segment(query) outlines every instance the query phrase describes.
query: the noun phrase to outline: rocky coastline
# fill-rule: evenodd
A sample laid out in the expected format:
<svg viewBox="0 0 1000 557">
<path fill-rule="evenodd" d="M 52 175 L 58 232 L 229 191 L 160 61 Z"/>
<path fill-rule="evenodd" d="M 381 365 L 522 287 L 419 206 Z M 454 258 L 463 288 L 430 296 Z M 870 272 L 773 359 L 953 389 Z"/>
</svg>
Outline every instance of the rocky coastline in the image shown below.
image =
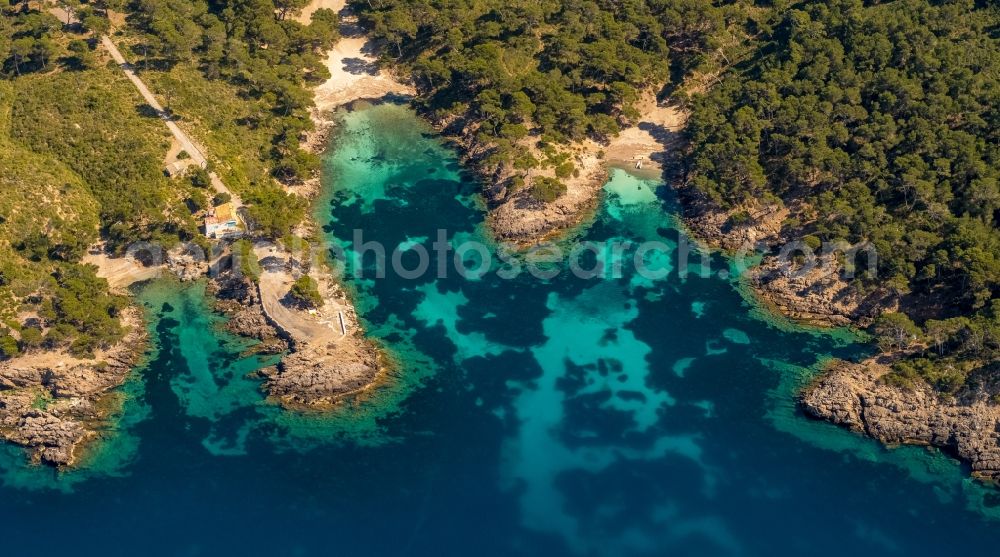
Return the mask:
<svg viewBox="0 0 1000 557">
<path fill-rule="evenodd" d="M 114 390 L 123 384 L 145 350 L 147 333 L 139 308 L 130 307 L 123 311 L 121 319 L 127 330 L 125 337 L 115 345 L 99 353 L 91 360 L 83 360 L 61 352 L 34 353 L 0 363 L 0 439 L 26 447 L 33 462 L 59 466 L 71 466 L 79 461 L 88 442 L 98 438 L 115 411 Z"/>
<path fill-rule="evenodd" d="M 969 464 L 973 477 L 995 483 L 1000 482 L 1000 444 L 997 437 L 1000 424 L 1000 407 L 983 398 L 982 393 L 964 392 L 955 397 L 945 397 L 924 383 L 906 389 L 885 383 L 881 379 L 891 371 L 889 358 L 872 358 L 859 363 L 836 361 L 811 385 L 805 389 L 800 398 L 800 406 L 807 415 L 828 421 L 877 440 L 888 446 L 921 445 L 937 447 Z"/>
<path fill-rule="evenodd" d="M 317 281 L 325 303 L 319 311 L 337 315 L 342 324 L 350 324 L 348 333 L 338 334 L 316 324 L 316 319 L 303 308 L 292 307 L 287 300 L 275 298 L 285 295 L 286 284 L 259 278 L 255 280 L 236 272 L 230 256 L 220 262 L 222 268 L 213 273 L 211 291 L 216 298 L 216 309 L 228 316 L 227 331 L 262 341 L 257 350 L 264 353 L 283 354 L 280 363 L 257 372 L 264 381 L 262 388 L 269 398 L 288 409 L 323 409 L 373 385 L 382 374 L 381 356 L 377 345 L 366 337 L 351 300 L 345 290 L 307 249 L 300 255 L 274 244 L 268 244 L 269 259 L 282 261 L 277 269 L 262 265 L 261 272 L 292 276 L 307 273 Z M 341 39 L 327 54 L 327 64 L 332 76 L 313 90 L 315 106 L 311 114 L 315 128 L 302 138 L 301 148 L 319 156 L 326 148 L 336 123 L 328 116 L 335 110 L 361 100 L 375 100 L 409 94 L 410 89 L 385 72 L 374 70 L 374 61 L 364 51 L 365 39 L 341 1 L 313 0 L 300 16 L 305 23 L 318 6 L 332 9 L 342 16 Z M 287 191 L 314 203 L 322 190 L 321 178 L 317 175 L 301 184 L 286 187 Z M 306 218 L 296 229 L 296 234 L 304 238 L 322 238 L 321 229 L 309 210 Z M 362 71 L 351 69 L 358 59 L 367 63 Z"/>
<path fill-rule="evenodd" d="M 267 354 L 283 354 L 280 363 L 257 372 L 264 381 L 262 388 L 270 399 L 289 409 L 326 407 L 372 385 L 382 372 L 379 352 L 374 342 L 366 337 L 346 292 L 322 271 L 310 274 L 317 277 L 326 304 L 336 304 L 346 323 L 352 323 L 349 334 L 340 335 L 326 327 L 315 325 L 313 316 L 299 308 L 289 308 L 279 319 L 268 313 L 260 279 L 255 281 L 235 271 L 230 258 L 224 258 L 219 261 L 223 268 L 215 271 L 210 281 L 210 291 L 216 299 L 215 309 L 229 317 L 225 329 L 235 334 L 261 341 L 255 351 Z M 272 300 L 271 303 L 287 304 L 287 301 Z"/>
<path fill-rule="evenodd" d="M 228 332 L 248 338 L 259 340 L 261 344 L 256 347 L 258 353 L 279 354 L 288 349 L 288 342 L 275 327 L 269 323 L 263 311 L 259 293 L 253 281 L 227 270 L 216 274 L 209 283 L 209 293 L 215 298 L 214 309 L 228 317 L 225 328 Z"/>
<path fill-rule="evenodd" d="M 956 396 L 945 396 L 923 382 L 907 388 L 883 380 L 891 371 L 892 359 L 881 355 L 858 362 L 833 360 L 800 396 L 797 404 L 807 417 L 828 421 L 874 439 L 887 446 L 916 445 L 935 447 L 967 463 L 974 477 L 988 482 L 1000 482 L 1000 409 L 985 390 L 965 389 Z M 841 275 L 841 266 L 832 255 L 819 255 L 810 270 L 783 263 L 777 255 L 781 247 L 797 239 L 788 236 L 782 224 L 797 208 L 756 205 L 720 210 L 683 185 L 678 186 L 687 228 L 695 238 L 712 248 L 732 254 L 744 255 L 763 252 L 763 259 L 744 274 L 749 293 L 761 306 L 799 323 L 821 327 L 868 327 L 884 312 L 897 310 L 899 298 L 885 288 L 859 293 Z M 745 216 L 736 225 L 732 216 L 738 213 Z"/>
<path fill-rule="evenodd" d="M 891 371 L 889 361 L 872 359 L 857 363 L 835 360 L 801 396 L 797 403 L 807 416 L 828 421 L 892 446 L 905 444 L 933 446 L 968 463 L 975 478 L 992 482 L 1000 482 L 1000 408 L 978 393 L 968 392 L 959 397 L 943 397 L 924 383 L 911 390 L 883 382 L 882 377 Z M 682 184 L 677 188 L 684 210 L 685 223 L 692 236 L 711 248 L 748 257 L 760 252 L 764 257 L 744 274 L 748 290 L 758 304 L 796 322 L 821 327 L 868 327 L 883 313 L 899 308 L 899 296 L 885 288 L 858 291 L 843 274 L 844 269 L 835 254 L 820 254 L 809 268 L 784 262 L 779 255 L 783 247 L 797 240 L 784 226 L 788 217 L 802 208 L 758 203 L 723 211 Z M 511 191 L 507 186 L 514 174 L 512 169 L 484 164 L 490 148 L 477 142 L 475 126 L 462 119 L 432 122 L 440 133 L 453 139 L 464 160 L 482 180 L 489 211 L 488 221 L 496 238 L 524 245 L 540 242 L 586 219 L 587 209 L 595 207 L 608 171 L 606 161 L 598 161 L 594 173 L 575 183 L 586 202 L 541 204 L 530 199 L 523 189 Z"/>
<path fill-rule="evenodd" d="M 579 224 L 597 207 L 602 186 L 607 181 L 608 173 L 607 165 L 596 153 L 600 150 L 579 145 L 565 148 L 576 168 L 575 175 L 560 179 L 566 184 L 566 192 L 550 203 L 534 199 L 529 192 L 532 179 L 544 176 L 555 177 L 553 169 L 535 170 L 523 178 L 524 183 L 519 186 L 513 185 L 520 173 L 509 164 L 491 162 L 489 158 L 494 146 L 481 141 L 478 136 L 479 122 L 471 115 L 460 117 L 435 118 L 433 114 L 421 113 L 437 132 L 448 139 L 459 154 L 463 165 L 475 175 L 481 185 L 481 192 L 487 208 L 486 222 L 495 239 L 524 247 L 537 244 Z M 531 144 L 531 136 L 518 142 L 517 148 L 530 152 L 538 151 Z"/>
<path fill-rule="evenodd" d="M 364 336 L 362 328 L 354 326 L 351 334 L 338 343 L 310 343 L 285 331 L 266 315 L 257 283 L 233 271 L 231 255 L 228 251 L 211 263 L 202 259 L 190 260 L 182 253 L 169 253 L 165 264 L 148 266 L 131 258 L 112 258 L 99 249 L 85 260 L 98 266 L 98 275 L 108 279 L 112 290 L 127 294 L 129 285 L 171 274 L 183 281 L 209 277 L 209 292 L 214 298 L 214 309 L 228 317 L 225 327 L 229 332 L 261 341 L 254 351 L 267 354 L 285 354 L 279 365 L 260 371 L 266 395 L 286 408 L 323 408 L 374 384 L 381 373 L 381 358 L 375 344 Z M 47 351 L 35 353 L 0 362 L 0 439 L 25 447 L 33 462 L 67 468 L 78 463 L 88 442 L 98 438 L 114 411 L 114 390 L 123 384 L 145 349 L 147 331 L 139 308 L 129 307 L 121 318 L 129 329 L 124 339 L 92 360 L 80 360 L 63 352 Z M 315 154 L 323 150 L 334 123 L 318 119 L 317 128 L 305 145 Z M 319 177 L 289 190 L 313 201 L 320 191 Z M 326 286 L 324 294 L 338 295 L 339 303 L 348 304 L 342 289 Z M 299 228 L 314 237 L 318 226 L 310 219 Z M 351 306 L 348 314 L 354 323 L 358 322 Z"/>
<path fill-rule="evenodd" d="M 871 359 L 860 363 L 834 361 L 801 397 L 798 405 L 811 418 L 826 420 L 875 439 L 888 446 L 907 444 L 934 446 L 970 464 L 974 477 L 989 481 L 1000 481 L 1000 408 L 968 392 L 964 398 L 943 398 L 926 384 L 910 390 L 882 382 L 880 378 L 890 371 L 888 362 Z M 843 267 L 833 253 L 818 255 L 810 269 L 787 264 L 778 256 L 782 247 L 798 239 L 791 237 L 783 225 L 790 214 L 801 209 L 759 203 L 723 211 L 682 183 L 677 189 L 684 209 L 684 221 L 692 236 L 710 248 L 745 256 L 763 253 L 762 259 L 744 274 L 749 293 L 762 306 L 796 322 L 819 327 L 868 327 L 884 312 L 897 310 L 900 299 L 889 290 L 878 288 L 861 293 L 842 275 Z M 474 126 L 461 119 L 432 122 L 440 133 L 453 139 L 464 160 L 481 178 L 489 210 L 488 219 L 496 238 L 522 245 L 537 243 L 579 223 L 598 202 L 600 189 L 606 178 L 606 161 L 600 161 L 594 173 L 578 183 L 586 202 L 541 204 L 530 199 L 524 190 L 512 191 L 503 186 L 514 176 L 512 169 L 484 164 L 489 148 L 478 143 Z"/>
<path fill-rule="evenodd" d="M 784 223 L 792 211 L 784 207 L 760 204 L 723 211 L 682 185 L 678 189 L 685 212 L 685 221 L 692 235 L 714 248 L 732 253 L 762 250 L 765 257 L 745 275 L 749 290 L 760 304 L 795 321 L 823 327 L 868 327 L 881 313 L 898 307 L 898 299 L 888 291 L 857 292 L 841 275 L 842 268 L 834 256 L 821 256 L 815 268 L 805 271 L 782 264 L 775 252 L 794 238 L 787 238 Z M 982 401 L 970 406 L 942 400 L 927 389 L 911 392 L 877 381 L 887 368 L 880 364 L 836 362 L 802 398 L 801 406 L 812 417 L 829 420 L 889 444 L 916 443 L 938 446 L 970 462 L 978 478 L 996 479 L 1000 461 L 989 447 L 996 447 L 996 417 L 991 407 Z M 474 116 L 437 118 L 430 114 L 422 114 L 439 133 L 453 141 L 465 164 L 480 178 L 488 210 L 487 221 L 496 239 L 524 246 L 539 243 L 579 224 L 597 207 L 610 165 L 631 164 L 629 151 L 649 150 L 649 162 L 657 171 L 676 145 L 676 133 L 685 120 L 679 110 L 652 147 L 647 139 L 620 146 L 616 155 L 606 157 L 605 150 L 614 151 L 613 142 L 605 145 L 592 142 L 567 147 L 578 172 L 566 180 L 568 192 L 550 204 L 533 200 L 525 186 L 514 187 L 517 172 L 509 165 L 488 162 L 491 146 L 480 141 Z M 376 381 L 371 370 L 354 370 L 353 375 L 320 370 L 304 353 L 292 354 L 264 373 L 271 393 L 288 405 L 327 403 Z M 318 130 L 308 144 L 315 148 L 324 145 L 332 123 L 317 117 Z M 359 351 L 371 361 L 378 359 L 377 350 Z M 529 136 L 518 146 L 533 152 Z M 357 99 L 338 99 L 340 107 Z M 649 113 L 656 105 L 655 100 L 644 108 Z M 340 369 L 350 369 L 353 364 L 348 360 Z M 551 176 L 551 169 L 536 176 Z M 733 218 L 739 211 L 745 218 Z"/>
<path fill-rule="evenodd" d="M 835 423 L 890 445 L 920 444 L 938 447 L 970 463 L 975 477 L 1000 482 L 1000 412 L 995 404 L 972 395 L 945 399 L 924 384 L 909 390 L 882 382 L 891 362 L 873 359 L 858 363 L 836 361 L 801 395 L 800 406 L 807 415 Z M 97 437 L 110 412 L 102 401 L 122 384 L 142 354 L 146 333 L 138 308 L 129 308 L 122 317 L 129 326 L 127 337 L 93 361 L 81 361 L 64 354 L 49 353 L 0 362 L 0 438 L 27 447 L 34 461 L 65 467 L 77 463 L 86 442 Z M 259 340 L 259 353 L 284 354 L 279 364 L 260 371 L 268 397 L 287 408 L 324 408 L 375 385 L 387 367 L 377 345 L 366 337 L 349 298 L 329 276 L 322 280 L 324 297 L 337 300 L 352 325 L 342 336 L 312 338 L 284 325 L 268 314 L 259 283 L 233 272 L 231 262 L 228 269 L 209 273 L 216 310 L 228 315 L 227 331 Z M 472 115 L 437 120 L 424 114 L 441 134 L 453 140 L 466 163 L 480 179 L 488 209 L 487 221 L 496 239 L 524 246 L 537 244 L 579 224 L 595 212 L 610 165 L 628 163 L 632 152 L 648 152 L 648 165 L 659 170 L 664 151 L 673 146 L 684 115 L 654 118 L 660 134 L 628 143 L 638 126 L 625 130 L 621 141 L 602 144 L 588 141 L 560 148 L 575 165 L 574 175 L 563 178 L 568 191 L 548 204 L 530 196 L 531 178 L 555 176 L 552 168 L 534 170 L 525 177 L 507 163 L 490 162 L 491 146 L 478 139 L 478 123 Z M 898 307 L 898 300 L 888 291 L 857 292 L 842 276 L 835 257 L 821 257 L 820 264 L 805 272 L 781 263 L 775 252 L 790 241 L 783 224 L 795 209 L 760 203 L 723 211 L 681 184 L 678 188 L 688 230 L 706 245 L 732 253 L 763 250 L 764 258 L 744 275 L 752 293 L 762 305 L 796 321 L 819 326 L 868 326 L 883 312 Z M 326 114 L 361 99 L 395 98 L 414 90 L 383 71 L 347 75 L 343 62 L 356 57 L 374 63 L 362 50 L 365 40 L 354 30 L 330 55 L 332 79 L 316 89 L 315 131 L 307 136 L 302 146 L 316 154 L 324 150 L 334 124 Z M 287 189 L 312 201 L 320 191 L 319 177 Z M 310 218 L 299 227 L 309 237 L 320 237 L 318 224 Z M 534 138 L 527 137 L 517 147 L 535 153 Z M 190 265 L 171 269 L 186 279 L 193 278 Z M 653 100 L 645 112 L 663 109 Z"/>
<path fill-rule="evenodd" d="M 945 396 L 922 382 L 906 388 L 883 380 L 891 371 L 892 360 L 883 357 L 857 362 L 834 361 L 801 395 L 799 406 L 809 416 L 826 420 L 890 445 L 911 444 L 935 446 L 969 463 L 976 478 L 1000 482 L 1000 407 L 986 389 Z M 139 309 L 131 306 L 120 316 L 128 331 L 123 340 L 85 361 L 61 351 L 35 352 L 0 362 L 0 439 L 26 447 L 33 461 L 65 467 L 78 462 L 88 442 L 98 437 L 114 410 L 110 400 L 142 356 L 147 334 Z M 322 283 L 326 298 L 338 297 L 342 328 L 346 314 L 351 330 L 336 338 L 305 336 L 268 314 L 260 284 L 229 269 L 213 275 L 204 262 L 189 261 L 183 253 L 170 253 L 164 267 L 185 281 L 209 275 L 215 309 L 228 315 L 227 331 L 260 341 L 256 352 L 284 355 L 278 365 L 260 371 L 268 397 L 286 407 L 319 407 L 333 404 L 376 383 L 384 367 L 378 346 L 366 336 L 349 298 L 328 278 Z M 723 211 L 682 184 L 678 186 L 690 232 L 711 247 L 734 253 L 763 252 L 763 258 L 744 275 L 750 293 L 760 305 L 797 322 L 824 327 L 869 327 L 882 313 L 899 308 L 898 295 L 881 287 L 861 292 L 842 276 L 843 267 L 833 255 L 820 255 L 816 266 L 804 270 L 779 259 L 780 247 L 794 240 L 784 222 L 803 213 L 802 207 L 786 207 L 761 201 Z M 426 114 L 438 131 L 454 141 L 467 165 L 479 176 L 488 208 L 487 221 L 496 238 L 522 246 L 537 244 L 580 224 L 595 212 L 610 165 L 629 160 L 627 155 L 608 156 L 615 143 L 586 141 L 558 148 L 576 167 L 572 176 L 562 176 L 568 191 L 551 202 L 538 201 L 530 194 L 531 179 L 556 175 L 553 168 L 534 169 L 526 174 L 507 163 L 492 161 L 492 146 L 481 139 L 475 114 L 436 120 Z M 376 66 L 364 47 L 366 39 L 351 19 L 343 42 L 328 54 L 333 77 L 317 89 L 316 129 L 302 145 L 316 154 L 324 149 L 334 125 L 323 114 L 361 99 L 376 99 L 414 93 L 412 88 Z M 288 189 L 313 201 L 321 190 L 318 177 Z M 300 227 L 303 237 L 322 237 L 311 218 Z M 536 137 L 528 136 L 515 146 L 537 155 Z M 342 11 L 345 2 L 314 0 L 311 11 L 320 6 Z M 650 166 L 658 165 L 650 144 L 641 142 L 621 151 L 650 148 Z M 362 60 L 361 70 L 347 68 L 346 60 Z M 664 151 L 670 139 L 657 138 L 656 144 Z M 132 274 L 122 280 L 143 279 L 143 274 Z"/>
<path fill-rule="evenodd" d="M 574 170 L 569 176 L 557 176 L 555 168 L 545 166 L 525 171 L 516 169 L 509 161 L 496 162 L 492 157 L 496 146 L 482 140 L 478 132 L 481 125 L 475 114 L 441 116 L 425 111 L 420 114 L 443 136 L 449 139 L 461 156 L 461 162 L 475 174 L 482 186 L 481 190 L 487 209 L 487 224 L 495 239 L 523 247 L 529 247 L 556 237 L 568 230 L 575 228 L 592 216 L 599 205 L 602 192 L 612 166 L 635 170 L 636 163 L 641 160 L 644 175 L 660 176 L 665 153 L 676 144 L 678 132 L 686 119 L 686 113 L 677 105 L 659 103 L 651 89 L 644 93 L 638 108 L 643 115 L 640 121 L 622 130 L 617 136 L 601 142 L 589 139 L 565 145 L 551 146 L 559 155 L 573 164 Z M 557 179 L 566 186 L 566 192 L 549 202 L 536 200 L 530 192 L 533 181 L 542 177 Z M 538 160 L 544 160 L 545 156 L 537 146 L 538 137 L 530 135 L 515 142 L 514 148 L 530 154 Z"/>
<path fill-rule="evenodd" d="M 266 388 L 270 397 L 289 409 L 320 409 L 332 406 L 375 385 L 384 370 L 379 349 L 375 343 L 358 331 L 346 342 L 326 346 L 314 345 L 297 346 L 275 366 L 263 369 L 259 373 L 266 381 Z"/>
<path fill-rule="evenodd" d="M 786 251 L 802 240 L 784 227 L 785 220 L 800 209 L 756 202 L 724 210 L 717 207 L 686 184 L 675 186 L 682 204 L 685 227 L 695 240 L 711 249 L 716 249 L 747 262 L 759 255 L 761 260 L 747 269 L 744 275 L 750 293 L 759 304 L 796 322 L 821 327 L 867 327 L 882 313 L 895 309 L 899 302 L 892 292 L 882 288 L 860 293 L 843 275 L 843 267 L 835 253 L 819 253 L 806 264 L 799 264 Z"/>
</svg>

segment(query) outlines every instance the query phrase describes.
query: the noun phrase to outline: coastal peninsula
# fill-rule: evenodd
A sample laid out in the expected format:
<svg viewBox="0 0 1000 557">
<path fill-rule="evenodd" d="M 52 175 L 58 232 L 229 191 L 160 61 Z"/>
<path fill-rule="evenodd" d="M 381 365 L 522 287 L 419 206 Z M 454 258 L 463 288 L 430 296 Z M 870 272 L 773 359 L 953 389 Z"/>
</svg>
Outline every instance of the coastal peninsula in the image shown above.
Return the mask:
<svg viewBox="0 0 1000 557">
<path fill-rule="evenodd" d="M 259 351 L 284 354 L 280 365 L 263 372 L 265 390 L 272 399 L 288 407 L 328 406 L 373 384 L 382 366 L 377 349 L 366 337 L 347 294 L 316 257 L 322 248 L 306 209 L 316 193 L 318 157 L 309 151 L 323 147 L 304 136 L 322 133 L 329 123 L 319 117 L 341 103 L 408 92 L 393 82 L 379 90 L 380 73 L 353 65 L 364 58 L 362 38 L 348 37 L 338 50 L 332 49 L 341 29 L 338 14 L 344 3 L 317 2 L 308 6 L 285 31 L 308 34 L 310 43 L 287 44 L 290 65 L 315 63 L 312 80 L 282 82 L 278 103 L 291 101 L 291 94 L 315 94 L 320 108 L 312 112 L 310 102 L 250 133 L 249 122 L 232 128 L 231 115 L 204 109 L 254 110 L 237 89 L 192 70 L 177 37 L 162 37 L 158 43 L 136 32 L 140 27 L 165 20 L 182 24 L 172 6 L 158 5 L 130 20 L 108 8 L 76 9 L 40 3 L 20 12 L 13 32 L 42 21 L 57 40 L 53 46 L 79 53 L 74 66 L 46 71 L 45 59 L 16 65 L 14 73 L 14 88 L 0 81 L 0 129 L 18 157 L 21 144 L 44 152 L 36 129 L 26 127 L 28 117 L 44 121 L 52 103 L 62 102 L 56 88 L 40 92 L 50 81 L 103 79 L 101 87 L 87 81 L 84 96 L 103 95 L 124 118 L 103 121 L 72 110 L 51 131 L 70 124 L 65 149 L 56 144 L 50 154 L 71 185 L 82 182 L 79 199 L 62 194 L 62 206 L 45 222 L 19 206 L 5 207 L 2 224 L 20 231 L 4 235 L 7 263 L 26 259 L 28 274 L 5 265 L 2 284 L 16 292 L 28 291 L 27 304 L 8 313 L 0 372 L 0 437 L 28 447 L 35 461 L 62 466 L 75 464 L 87 440 L 96 438 L 114 411 L 115 392 L 142 356 L 146 331 L 139 311 L 128 303 L 130 285 L 170 274 L 184 281 L 210 277 L 218 309 L 229 314 L 228 329 L 261 340 Z M 91 159 L 72 158 L 77 134 L 106 134 L 108 126 L 118 126 L 122 140 L 147 142 L 120 165 L 142 169 L 139 174 L 122 172 L 102 190 L 92 186 L 126 147 L 93 143 L 107 149 Z M 94 318 L 78 317 L 67 303 L 107 289 L 108 308 L 96 304 Z M 243 155 L 254 142 L 272 142 L 264 128 L 283 138 L 285 148 L 261 151 L 259 162 Z M 30 189 L 35 178 L 9 175 L 13 185 Z M 31 291 L 48 272 L 55 276 L 54 287 Z M 328 88 L 352 78 L 332 101 Z M 28 98 L 18 87 L 31 81 L 37 94 Z M 254 14 L 232 14 L 233 22 L 254 19 Z M 114 187 L 132 188 L 130 196 L 123 199 Z M 63 229 L 54 237 L 47 231 L 63 222 Z M 274 46 L 256 55 L 272 56 Z M 156 119 L 142 119 L 144 108 Z M 229 123 L 211 126 L 220 117 Z"/>
</svg>

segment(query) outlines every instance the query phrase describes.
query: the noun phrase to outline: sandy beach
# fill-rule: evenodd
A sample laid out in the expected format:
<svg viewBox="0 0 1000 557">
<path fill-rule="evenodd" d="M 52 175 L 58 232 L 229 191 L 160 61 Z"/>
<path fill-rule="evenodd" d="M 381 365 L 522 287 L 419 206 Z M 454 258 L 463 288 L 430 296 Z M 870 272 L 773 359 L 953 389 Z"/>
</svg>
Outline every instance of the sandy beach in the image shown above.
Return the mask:
<svg viewBox="0 0 1000 557">
<path fill-rule="evenodd" d="M 563 150 L 571 154 L 577 173 L 572 176 L 559 179 L 566 185 L 566 191 L 553 202 L 542 204 L 533 201 L 527 189 L 516 192 L 498 191 L 501 202 L 491 210 L 489 217 L 491 226 L 497 237 L 523 246 L 532 245 L 551 238 L 586 219 L 596 207 L 610 167 L 621 168 L 644 178 L 657 179 L 662 177 L 665 153 L 673 147 L 684 124 L 687 115 L 676 106 L 657 103 L 653 91 L 648 91 L 637 105 L 642 118 L 639 122 L 623 130 L 606 144 L 591 140 L 565 146 Z M 555 177 L 553 168 L 532 171 L 528 176 L 532 179 L 540 176 Z M 536 153 L 536 159 L 541 157 L 532 144 L 533 138 L 527 138 L 518 145 Z"/>
<path fill-rule="evenodd" d="M 330 9 L 338 13 L 341 19 L 341 38 L 326 55 L 326 65 L 332 75 L 329 79 L 314 89 L 314 98 L 315 106 L 314 117 L 319 123 L 324 121 L 323 114 L 357 100 L 367 99 L 372 100 L 382 98 L 388 95 L 414 95 L 413 88 L 398 81 L 388 72 L 378 67 L 377 60 L 371 53 L 369 46 L 369 40 L 357 24 L 356 19 L 345 7 L 345 0 L 314 0 L 304 8 L 297 19 L 303 23 L 308 23 L 313 13 L 320 8 Z"/>
<path fill-rule="evenodd" d="M 375 58 L 367 52 L 368 39 L 361 34 L 343 37 L 327 55 L 326 64 L 331 73 L 331 78 L 315 89 L 314 98 L 317 113 L 321 114 L 358 100 L 367 99 L 378 99 L 390 95 L 399 95 L 403 96 L 415 94 L 413 88 L 401 83 L 386 71 L 378 68 Z"/>
<path fill-rule="evenodd" d="M 642 116 L 638 123 L 621 131 L 604 149 L 607 160 L 609 164 L 626 168 L 635 169 L 637 161 L 641 160 L 642 169 L 657 169 L 657 178 L 662 170 L 663 155 L 666 150 L 671 148 L 685 124 L 687 116 L 678 106 L 658 103 L 652 93 L 647 93 L 636 107 Z"/>
</svg>

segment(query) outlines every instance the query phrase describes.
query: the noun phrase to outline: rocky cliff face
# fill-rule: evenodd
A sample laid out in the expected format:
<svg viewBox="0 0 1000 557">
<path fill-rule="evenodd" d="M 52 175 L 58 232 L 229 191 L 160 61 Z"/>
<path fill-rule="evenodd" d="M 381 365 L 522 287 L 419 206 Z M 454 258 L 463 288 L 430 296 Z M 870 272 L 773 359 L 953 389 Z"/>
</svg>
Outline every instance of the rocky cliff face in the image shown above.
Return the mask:
<svg viewBox="0 0 1000 557">
<path fill-rule="evenodd" d="M 809 415 L 835 423 L 878 440 L 888 445 L 911 444 L 936 446 L 954 455 L 970 464 L 974 476 L 991 481 L 1000 481 L 1000 407 L 980 400 L 961 401 L 943 397 L 922 383 L 911 390 L 885 384 L 879 380 L 890 371 L 887 361 L 869 360 L 858 364 L 839 362 L 802 394 L 800 405 Z"/>
<path fill-rule="evenodd" d="M 138 308 L 130 308 L 123 314 L 123 322 L 131 329 L 123 340 L 93 360 L 79 360 L 66 354 L 49 352 L 24 356 L 0 363 L 0 438 L 27 447 L 34 461 L 59 466 L 73 465 L 85 442 L 95 437 L 108 418 L 106 406 L 100 403 L 115 388 L 122 384 L 140 357 L 145 346 L 146 332 Z"/>
</svg>

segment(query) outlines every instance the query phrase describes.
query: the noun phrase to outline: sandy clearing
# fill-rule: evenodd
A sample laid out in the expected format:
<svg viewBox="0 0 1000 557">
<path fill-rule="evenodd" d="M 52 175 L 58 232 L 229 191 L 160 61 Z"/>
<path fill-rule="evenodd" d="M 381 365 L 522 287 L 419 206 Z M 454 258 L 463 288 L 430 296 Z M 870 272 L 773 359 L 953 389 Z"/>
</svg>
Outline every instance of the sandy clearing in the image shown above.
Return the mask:
<svg viewBox="0 0 1000 557">
<path fill-rule="evenodd" d="M 313 0 L 293 19 L 304 25 L 310 24 L 313 13 L 320 9 L 329 9 L 339 14 L 344 8 L 346 4 L 346 0 Z"/>
<path fill-rule="evenodd" d="M 111 289 L 117 291 L 121 291 L 138 282 L 159 278 L 165 269 L 164 265 L 147 267 L 130 257 L 113 257 L 103 252 L 101 253 L 88 253 L 81 259 L 81 263 L 94 265 L 98 268 L 97 275 L 107 280 Z"/>
<path fill-rule="evenodd" d="M 327 273 L 314 267 L 310 274 L 317 281 L 324 300 L 324 305 L 313 313 L 287 305 L 283 301 L 296 279 L 290 268 L 299 266 L 291 263 L 291 254 L 278 246 L 264 242 L 254 245 L 254 252 L 261 264 L 262 271 L 258 282 L 262 305 L 268 317 L 272 320 L 299 345 L 317 344 L 326 345 L 346 338 L 341 327 L 341 316 L 344 321 L 344 326 L 349 334 L 357 327 L 353 309 L 348 301 L 337 296 L 336 289 Z"/>
</svg>

